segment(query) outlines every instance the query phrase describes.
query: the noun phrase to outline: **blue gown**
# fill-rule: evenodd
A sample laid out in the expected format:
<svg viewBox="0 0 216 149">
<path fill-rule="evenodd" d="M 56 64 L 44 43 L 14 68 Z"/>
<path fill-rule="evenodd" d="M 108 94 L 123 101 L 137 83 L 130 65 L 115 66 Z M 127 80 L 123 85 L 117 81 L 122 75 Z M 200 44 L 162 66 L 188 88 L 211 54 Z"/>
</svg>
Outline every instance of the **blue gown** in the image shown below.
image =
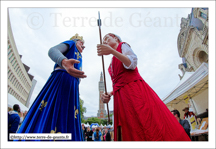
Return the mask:
<svg viewBox="0 0 216 149">
<path fill-rule="evenodd" d="M 79 78 L 76 78 L 70 75 L 65 70 L 59 69 L 61 70 L 54 70 L 46 83 L 36 98 L 34 102 L 28 112 L 22 124 L 17 133 L 71 133 L 72 139 L 71 141 L 84 141 L 82 132 L 81 123 L 80 109 L 79 98 Z M 81 62 L 78 64 L 74 64 L 74 67 L 79 70 L 83 69 L 82 68 L 82 57 L 76 46 L 74 41 L 71 40 L 63 42 L 63 43 L 68 45 L 69 49 L 63 54 L 69 59 L 71 58 L 79 60 Z M 55 64 L 54 69 L 59 65 Z"/>
</svg>

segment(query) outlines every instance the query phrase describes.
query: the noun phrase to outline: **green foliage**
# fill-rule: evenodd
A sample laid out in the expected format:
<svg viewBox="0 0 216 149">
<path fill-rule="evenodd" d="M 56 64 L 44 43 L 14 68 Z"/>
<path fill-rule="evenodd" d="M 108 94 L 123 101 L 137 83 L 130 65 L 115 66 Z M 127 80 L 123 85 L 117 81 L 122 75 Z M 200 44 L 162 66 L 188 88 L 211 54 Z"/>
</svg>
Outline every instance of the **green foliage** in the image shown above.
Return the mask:
<svg viewBox="0 0 216 149">
<path fill-rule="evenodd" d="M 95 117 L 90 117 L 92 118 L 88 118 L 85 122 L 85 123 L 89 123 L 90 126 L 92 123 L 98 123 L 100 126 L 100 122 L 101 120 L 99 118 Z"/>
<path fill-rule="evenodd" d="M 107 120 L 100 119 L 96 117 L 90 117 L 92 118 L 88 118 L 85 122 L 85 123 L 89 123 L 90 126 L 92 123 L 98 123 L 99 125 L 103 124 L 101 125 L 107 125 Z M 112 121 L 110 121 L 110 125 L 112 125 Z"/>
<path fill-rule="evenodd" d="M 79 100 L 80 104 L 80 108 L 81 122 L 84 123 L 85 123 L 84 117 L 84 113 L 86 113 L 86 107 L 83 107 L 84 102 L 80 97 Z"/>
</svg>

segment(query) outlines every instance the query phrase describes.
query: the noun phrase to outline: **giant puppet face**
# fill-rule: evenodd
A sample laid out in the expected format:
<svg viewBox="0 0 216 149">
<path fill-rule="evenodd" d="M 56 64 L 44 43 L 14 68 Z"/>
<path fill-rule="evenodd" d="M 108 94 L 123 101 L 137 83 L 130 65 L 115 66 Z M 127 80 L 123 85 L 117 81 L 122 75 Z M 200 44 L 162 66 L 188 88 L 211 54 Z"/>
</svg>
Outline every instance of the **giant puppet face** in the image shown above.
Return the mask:
<svg viewBox="0 0 216 149">
<path fill-rule="evenodd" d="M 76 46 L 80 53 L 82 53 L 85 47 L 83 42 L 80 40 L 79 39 L 76 43 Z"/>
<path fill-rule="evenodd" d="M 117 44 L 119 44 L 118 39 L 118 38 L 113 35 L 108 34 L 104 36 L 106 37 L 103 38 L 103 44 L 106 44 L 112 47 L 113 47 Z"/>
</svg>

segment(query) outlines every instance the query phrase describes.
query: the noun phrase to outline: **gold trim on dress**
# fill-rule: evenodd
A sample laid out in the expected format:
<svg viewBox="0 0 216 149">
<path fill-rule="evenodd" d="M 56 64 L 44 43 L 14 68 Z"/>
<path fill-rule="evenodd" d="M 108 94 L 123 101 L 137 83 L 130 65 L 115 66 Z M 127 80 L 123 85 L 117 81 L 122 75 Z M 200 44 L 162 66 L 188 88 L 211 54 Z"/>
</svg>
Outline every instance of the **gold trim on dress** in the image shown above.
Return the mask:
<svg viewBox="0 0 216 149">
<path fill-rule="evenodd" d="M 75 52 L 75 55 L 77 55 L 77 60 L 80 60 L 78 59 L 82 57 L 79 55 L 79 52 Z"/>
<path fill-rule="evenodd" d="M 74 108 L 75 112 L 74 116 L 77 120 L 77 116 L 76 116 L 79 112 L 78 108 L 77 110 L 75 105 Z"/>
<path fill-rule="evenodd" d="M 53 130 L 52 129 L 50 133 L 52 133 L 61 134 L 61 132 L 58 132 L 56 133 L 57 127 L 55 127 L 55 131 Z M 55 142 L 55 139 L 54 140 Z"/>
<path fill-rule="evenodd" d="M 41 103 L 41 107 L 38 109 L 42 111 L 42 110 L 45 106 L 46 108 L 47 102 L 44 103 L 44 99 Z"/>
<path fill-rule="evenodd" d="M 52 129 L 50 133 L 56 133 L 56 132 L 57 128 L 58 127 L 55 127 L 55 131 L 53 130 Z M 57 132 L 57 133 L 61 133 L 62 132 Z"/>
</svg>

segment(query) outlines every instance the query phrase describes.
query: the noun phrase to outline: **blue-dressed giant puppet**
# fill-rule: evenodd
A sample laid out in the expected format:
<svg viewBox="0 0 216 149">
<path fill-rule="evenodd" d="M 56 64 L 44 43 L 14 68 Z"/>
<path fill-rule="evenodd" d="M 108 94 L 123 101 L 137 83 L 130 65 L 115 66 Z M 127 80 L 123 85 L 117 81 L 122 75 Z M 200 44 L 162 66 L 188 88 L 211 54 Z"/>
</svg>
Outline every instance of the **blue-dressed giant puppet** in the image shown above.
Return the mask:
<svg viewBox="0 0 216 149">
<path fill-rule="evenodd" d="M 54 67 L 54 70 L 46 83 L 36 98 L 34 102 L 28 112 L 21 126 L 18 131 L 18 133 L 71 133 L 72 138 L 73 139 L 69 141 L 83 141 L 83 136 L 81 129 L 81 118 L 80 114 L 79 93 L 79 78 L 85 78 L 84 72 L 80 70 L 82 70 L 82 56 L 81 54 L 84 48 L 84 42 L 83 37 L 77 34 L 69 40 L 62 43 L 67 45 L 67 50 L 62 54 L 67 58 L 61 61 L 62 66 L 60 66 L 56 63 Z"/>
</svg>

